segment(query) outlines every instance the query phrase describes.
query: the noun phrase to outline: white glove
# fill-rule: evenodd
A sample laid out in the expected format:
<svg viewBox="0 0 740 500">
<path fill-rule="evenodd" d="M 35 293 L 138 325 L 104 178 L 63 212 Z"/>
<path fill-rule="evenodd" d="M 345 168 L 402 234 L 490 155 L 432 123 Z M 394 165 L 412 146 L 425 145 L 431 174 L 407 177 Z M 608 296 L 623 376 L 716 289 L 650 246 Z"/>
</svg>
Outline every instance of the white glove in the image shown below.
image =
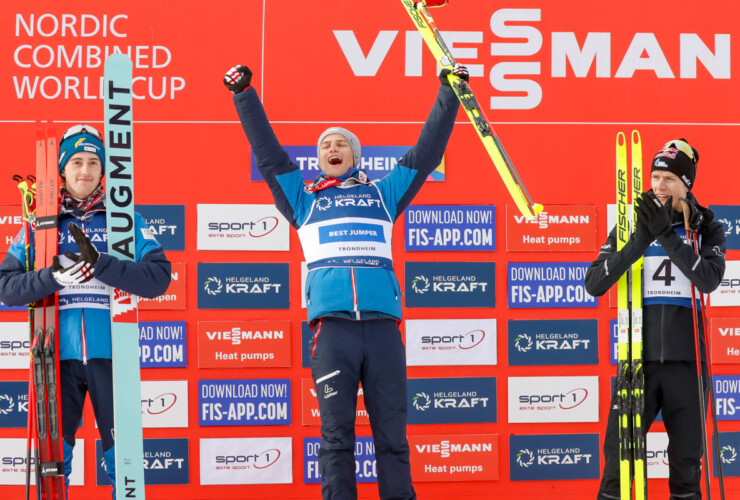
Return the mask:
<svg viewBox="0 0 740 500">
<path fill-rule="evenodd" d="M 55 281 L 60 285 L 66 287 L 83 283 L 88 279 L 89 271 L 86 261 L 82 260 L 76 262 L 66 268 L 62 267 L 58 256 L 53 256 L 52 275 Z"/>
</svg>

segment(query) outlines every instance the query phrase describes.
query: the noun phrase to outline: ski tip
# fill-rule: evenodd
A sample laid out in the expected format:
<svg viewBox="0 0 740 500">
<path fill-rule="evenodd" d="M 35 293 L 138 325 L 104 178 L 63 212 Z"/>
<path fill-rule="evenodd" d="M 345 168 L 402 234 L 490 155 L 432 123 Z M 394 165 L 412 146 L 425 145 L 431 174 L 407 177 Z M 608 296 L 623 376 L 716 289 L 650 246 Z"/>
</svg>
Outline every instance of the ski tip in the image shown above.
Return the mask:
<svg viewBox="0 0 740 500">
<path fill-rule="evenodd" d="M 631 133 L 631 141 L 633 145 L 638 145 L 641 143 L 641 139 L 640 134 L 638 130 L 633 130 Z"/>
<path fill-rule="evenodd" d="M 107 59 L 105 60 L 105 64 L 124 64 L 132 66 L 132 62 L 127 54 L 119 53 L 115 53 L 109 55 Z"/>
<path fill-rule="evenodd" d="M 541 213 L 544 209 L 544 206 L 540 204 L 534 204 L 532 208 L 534 215 L 536 216 Z"/>
<path fill-rule="evenodd" d="M 617 133 L 617 144 L 618 146 L 622 146 L 626 145 L 626 140 L 624 132 L 621 131 Z"/>
</svg>

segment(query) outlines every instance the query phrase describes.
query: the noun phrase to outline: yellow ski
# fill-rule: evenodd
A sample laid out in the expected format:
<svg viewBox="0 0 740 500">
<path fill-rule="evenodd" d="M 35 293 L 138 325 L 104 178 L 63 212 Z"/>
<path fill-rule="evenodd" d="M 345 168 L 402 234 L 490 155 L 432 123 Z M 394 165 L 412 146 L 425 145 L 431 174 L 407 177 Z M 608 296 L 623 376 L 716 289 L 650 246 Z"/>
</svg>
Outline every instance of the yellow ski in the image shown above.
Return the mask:
<svg viewBox="0 0 740 500">
<path fill-rule="evenodd" d="M 542 205 L 533 202 L 494 130 L 482 110 L 467 82 L 450 72 L 447 77 L 461 104 L 469 118 L 509 192 L 521 213 L 530 220 L 537 216 L 543 209 Z M 437 6 L 445 5 L 447 1 L 433 0 L 417 2 L 410 0 L 400 0 L 441 68 L 446 68 L 452 71 L 456 62 L 446 45 L 429 12 L 427 7 L 433 3 Z"/>
</svg>

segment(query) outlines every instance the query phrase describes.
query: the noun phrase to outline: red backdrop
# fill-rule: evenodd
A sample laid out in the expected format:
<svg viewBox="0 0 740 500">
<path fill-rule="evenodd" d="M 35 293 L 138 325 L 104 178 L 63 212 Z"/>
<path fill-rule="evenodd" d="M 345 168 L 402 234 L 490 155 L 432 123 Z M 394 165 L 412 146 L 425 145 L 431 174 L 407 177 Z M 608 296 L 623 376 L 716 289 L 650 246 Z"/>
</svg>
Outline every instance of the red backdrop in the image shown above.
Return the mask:
<svg viewBox="0 0 740 500">
<path fill-rule="evenodd" d="M 188 380 L 189 428 L 144 430 L 145 437 L 189 438 L 190 486 L 149 486 L 149 498 L 284 498 L 319 497 L 319 486 L 303 484 L 303 437 L 320 435 L 318 427 L 301 425 L 301 379 L 311 376 L 301 363 L 299 331 L 306 312 L 300 306 L 300 244 L 294 231 L 290 236 L 290 252 L 197 252 L 195 224 L 197 203 L 271 203 L 265 183 L 249 181 L 249 149 L 228 93 L 220 81 L 225 70 L 237 63 L 248 64 L 280 141 L 287 145 L 310 145 L 330 123 L 348 127 L 367 145 L 413 145 L 436 93 L 435 61 L 417 40 L 410 20 L 397 0 L 368 4 L 339 1 L 225 0 L 211 6 L 201 2 L 134 1 L 116 4 L 85 0 L 64 4 L 43 0 L 27 5 L 3 4 L 0 9 L 0 60 L 4 61 L 0 86 L 0 128 L 4 154 L 0 192 L 1 204 L 17 204 L 18 194 L 12 175 L 29 173 L 33 167 L 34 118 L 53 118 L 61 129 L 74 122 L 102 123 L 102 101 L 96 91 L 103 71 L 99 49 L 134 47 L 135 92 L 144 98 L 135 100 L 136 201 L 140 204 L 185 204 L 185 251 L 169 252 L 170 260 L 187 265 L 187 310 L 142 310 L 140 321 L 187 321 L 187 368 L 143 369 L 142 380 Z M 583 204 L 596 206 L 599 245 L 606 237 L 606 205 L 614 200 L 613 168 L 615 133 L 639 129 L 647 159 L 668 139 L 685 136 L 702 154 L 695 192 L 703 204 L 733 205 L 740 176 L 732 152 L 738 136 L 736 21 L 740 4 L 727 0 L 701 4 L 684 0 L 600 4 L 592 2 L 453 0 L 449 6 L 432 11 L 441 30 L 454 32 L 457 59 L 471 68 L 471 84 L 535 201 L 544 204 Z M 617 315 L 603 297 L 597 309 L 506 309 L 506 262 L 590 261 L 597 252 L 507 252 L 505 224 L 509 197 L 465 116 L 461 113 L 446 152 L 446 181 L 427 184 L 414 204 L 495 204 L 496 208 L 496 252 L 404 252 L 402 221 L 394 228 L 396 273 L 402 279 L 405 261 L 495 261 L 497 266 L 496 309 L 407 309 L 405 318 L 497 318 L 499 364 L 487 367 L 410 367 L 409 377 L 497 377 L 498 423 L 409 426 L 409 435 L 499 434 L 499 481 L 415 484 L 420 498 L 449 497 L 594 498 L 597 480 L 509 482 L 509 435 L 599 433 L 603 443 L 610 379 L 616 372 L 609 362 L 608 324 Z M 198 369 L 197 321 L 243 319 L 290 320 L 293 333 L 290 368 Z M 293 485 L 200 486 L 199 438 L 289 436 L 293 439 Z M 291 378 L 292 426 L 198 427 L 198 379 Z M 197 262 L 288 262 L 290 266 L 290 310 L 197 310 Z M 599 423 L 510 424 L 506 414 L 508 376 L 599 375 Z M 507 365 L 507 319 L 599 319 L 599 362 L 597 366 L 520 367 Z M 94 486 L 94 420 L 89 406 L 85 413 L 85 484 L 70 490 L 73 498 L 100 498 L 109 490 Z M 1 380 L 26 380 L 25 370 L 0 370 Z M 650 480 L 651 494 L 667 495 L 666 479 Z M 712 310 L 711 317 L 734 317 L 740 313 L 735 307 Z M 572 50 L 587 45 L 596 51 L 592 63 Z M 24 321 L 24 312 L 1 312 L 0 321 Z M 738 374 L 738 365 L 717 365 L 714 374 Z M 85 35 L 79 29 L 84 14 L 101 22 L 98 29 L 87 23 Z M 0 437 L 26 437 L 23 429 L 0 429 Z M 730 498 L 740 492 L 737 478 L 726 479 Z M 0 486 L 11 498 L 21 496 L 21 486 Z M 376 496 L 375 484 L 361 484 L 361 496 Z M 721 431 L 740 431 L 738 422 L 720 422 Z M 28 85 L 38 85 L 32 98 Z M 370 435 L 364 425 L 357 433 Z"/>
</svg>

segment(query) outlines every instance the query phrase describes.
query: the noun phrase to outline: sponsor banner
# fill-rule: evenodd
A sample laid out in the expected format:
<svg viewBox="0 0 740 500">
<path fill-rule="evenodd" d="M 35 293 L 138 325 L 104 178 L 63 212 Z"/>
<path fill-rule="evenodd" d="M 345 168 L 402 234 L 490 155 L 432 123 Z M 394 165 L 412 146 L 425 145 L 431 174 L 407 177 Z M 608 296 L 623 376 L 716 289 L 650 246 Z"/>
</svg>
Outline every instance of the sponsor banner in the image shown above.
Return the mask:
<svg viewBox="0 0 740 500">
<path fill-rule="evenodd" d="M 182 438 L 174 439 L 143 439 L 143 460 L 145 485 L 166 485 L 189 484 L 188 439 Z M 96 440 L 96 485 L 101 486 L 107 486 L 111 484 L 106 472 L 106 465 L 103 459 L 102 440 Z"/>
<path fill-rule="evenodd" d="M 473 205 L 448 206 L 442 205 L 417 205 L 408 207 L 405 212 L 405 251 L 495 251 L 495 206 Z"/>
<path fill-rule="evenodd" d="M 470 434 L 468 435 L 412 435 L 408 436 L 411 455 L 411 472 L 415 482 L 485 481 L 499 481 L 499 438 L 497 434 Z"/>
<path fill-rule="evenodd" d="M 26 459 L 27 441 L 25 437 L 22 438 L 0 438 L 0 485 L 25 485 L 25 475 L 29 464 Z M 85 452 L 84 439 L 77 438 L 72 460 L 72 471 L 70 477 L 70 485 L 77 486 L 84 485 L 84 470 Z M 36 460 L 32 456 L 30 460 L 31 478 L 31 485 L 36 484 Z M 6 491 L 5 498 L 10 498 Z"/>
<path fill-rule="evenodd" d="M 166 381 L 141 381 L 142 427 L 147 428 L 183 428 L 188 427 L 188 382 L 184 380 L 170 380 Z"/>
<path fill-rule="evenodd" d="M 186 321 L 167 321 L 147 322 L 141 321 L 139 325 L 139 342 L 140 362 L 141 368 L 187 367 L 187 348 Z"/>
<path fill-rule="evenodd" d="M 586 292 L 584 284 L 585 273 L 591 262 L 539 262 L 535 263 L 508 263 L 507 267 L 508 285 L 508 308 L 549 308 L 598 307 L 597 299 Z"/>
<path fill-rule="evenodd" d="M 510 366 L 543 365 L 598 365 L 598 349 L 597 320 L 583 319 L 579 320 L 508 320 L 508 361 Z"/>
<path fill-rule="evenodd" d="M 232 484 L 292 484 L 292 439 L 288 437 L 263 437 L 261 438 L 228 438 L 200 439 L 200 484 L 205 485 Z"/>
<path fill-rule="evenodd" d="M 496 342 L 497 336 L 496 319 L 455 319 L 405 320 L 407 366 L 426 366 L 447 365 L 451 366 L 470 365 L 497 365 L 497 353 Z"/>
<path fill-rule="evenodd" d="M 736 375 L 715 375 L 712 379 L 714 393 L 713 394 L 716 411 L 717 420 L 740 420 L 740 376 Z"/>
<path fill-rule="evenodd" d="M 365 483 L 377 482 L 377 470 L 376 466 L 374 442 L 372 437 L 356 437 L 354 450 L 355 464 L 355 475 L 356 482 Z M 320 448 L 320 438 L 304 437 L 304 484 L 321 483 L 321 476 L 319 472 L 318 461 L 318 452 Z"/>
<path fill-rule="evenodd" d="M 713 292 L 709 294 L 711 306 L 740 306 L 740 261 L 733 261 L 727 260 L 725 272 L 718 288 Z"/>
<path fill-rule="evenodd" d="M 557 435 L 510 435 L 509 440 L 509 451 L 510 481 L 589 479 L 598 479 L 601 473 L 599 462 L 600 454 L 598 434 L 561 434 Z"/>
<path fill-rule="evenodd" d="M 145 222 L 149 228 L 150 232 L 162 246 L 165 251 L 185 251 L 185 205 L 140 205 L 136 204 L 136 211 L 143 217 Z"/>
<path fill-rule="evenodd" d="M 0 428 L 26 428 L 28 416 L 28 393 L 29 385 L 28 381 L 0 381 Z"/>
<path fill-rule="evenodd" d="M 182 262 L 172 262 L 171 279 L 170 284 L 164 294 L 154 298 L 148 298 L 138 297 L 139 310 L 186 310 L 186 263 Z"/>
<path fill-rule="evenodd" d="M 289 223 L 280 213 L 274 204 L 197 204 L 197 250 L 289 251 Z"/>
<path fill-rule="evenodd" d="M 723 224 L 726 237 L 726 250 L 736 250 L 740 249 L 740 205 L 709 205 L 709 207 L 714 213 L 714 220 Z"/>
<path fill-rule="evenodd" d="M 407 262 L 405 266 L 405 307 L 495 307 L 495 263 L 491 262 Z"/>
<path fill-rule="evenodd" d="M 558 377 L 509 377 L 508 382 L 508 415 L 510 423 L 588 422 L 598 422 L 598 376 L 560 376 Z"/>
<path fill-rule="evenodd" d="M 596 219 L 597 214 L 596 205 L 547 205 L 546 209 L 531 220 L 523 216 L 515 205 L 506 205 L 506 233 L 507 251 L 593 251 L 598 248 Z"/>
<path fill-rule="evenodd" d="M 317 426 L 321 425 L 320 418 L 320 413 L 316 390 L 312 378 L 301 378 L 301 385 L 302 413 L 302 425 L 307 426 Z M 355 425 L 369 425 L 369 419 L 367 410 L 364 401 L 364 392 L 361 386 L 357 393 L 356 420 Z M 330 387 L 326 385 L 323 387 Z"/>
<path fill-rule="evenodd" d="M 711 350 L 712 363 L 721 364 L 740 363 L 740 318 L 710 318 Z"/>
<path fill-rule="evenodd" d="M 198 352 L 199 368 L 233 368 L 256 367 L 287 367 L 291 366 L 290 353 L 290 320 L 255 321 L 251 320 L 237 320 L 233 321 L 198 321 Z"/>
<path fill-rule="evenodd" d="M 618 321 L 615 319 L 609 319 L 609 328 L 611 343 L 611 364 L 617 366 L 618 346 Z"/>
<path fill-rule="evenodd" d="M 198 393 L 199 425 L 204 426 L 270 425 L 290 425 L 291 412 L 290 405 L 290 379 L 284 379 L 237 379 L 235 380 L 200 380 Z"/>
<path fill-rule="evenodd" d="M 496 399 L 496 377 L 485 377 L 465 378 L 439 378 L 409 379 L 407 388 L 408 396 L 408 424 L 469 423 L 495 423 L 497 418 Z"/>
<path fill-rule="evenodd" d="M 363 144 L 360 168 L 364 170 L 370 180 L 377 180 L 386 176 L 396 165 L 399 159 L 408 152 L 411 146 L 375 146 Z M 306 146 L 284 146 L 292 161 L 298 166 L 305 181 L 312 181 L 321 173 L 317 155 L 317 149 L 315 145 Z M 442 163 L 428 176 L 427 181 L 445 181 L 444 157 Z M 256 165 L 253 150 L 251 156 L 251 174 L 250 179 L 254 181 L 264 181 Z"/>
<path fill-rule="evenodd" d="M 20 205 L 0 205 L 0 248 L 5 249 L 10 246 L 15 238 L 20 232 L 22 228 L 22 210 Z"/>
<path fill-rule="evenodd" d="M 668 446 L 668 436 L 666 432 L 648 432 L 646 439 L 646 453 L 647 477 L 652 479 L 659 478 L 669 478 L 669 463 L 667 450 Z"/>
<path fill-rule="evenodd" d="M 740 477 L 740 432 L 723 432 L 719 434 L 720 449 L 719 447 L 719 455 L 722 462 L 722 467 L 723 477 Z M 717 453 L 715 447 L 716 444 L 714 439 L 711 440 L 713 463 L 713 472 L 714 477 L 718 477 Z"/>
<path fill-rule="evenodd" d="M 289 264 L 271 263 L 250 264 L 244 263 L 198 263 L 198 309 L 289 309 Z"/>
<path fill-rule="evenodd" d="M 21 369 L 28 370 L 30 365 L 29 322 L 0 322 L 0 369 Z"/>
<path fill-rule="evenodd" d="M 310 328 L 307 321 L 301 321 L 301 356 L 302 362 L 301 364 L 302 368 L 311 368 L 311 352 L 313 345 L 313 332 Z"/>
</svg>

